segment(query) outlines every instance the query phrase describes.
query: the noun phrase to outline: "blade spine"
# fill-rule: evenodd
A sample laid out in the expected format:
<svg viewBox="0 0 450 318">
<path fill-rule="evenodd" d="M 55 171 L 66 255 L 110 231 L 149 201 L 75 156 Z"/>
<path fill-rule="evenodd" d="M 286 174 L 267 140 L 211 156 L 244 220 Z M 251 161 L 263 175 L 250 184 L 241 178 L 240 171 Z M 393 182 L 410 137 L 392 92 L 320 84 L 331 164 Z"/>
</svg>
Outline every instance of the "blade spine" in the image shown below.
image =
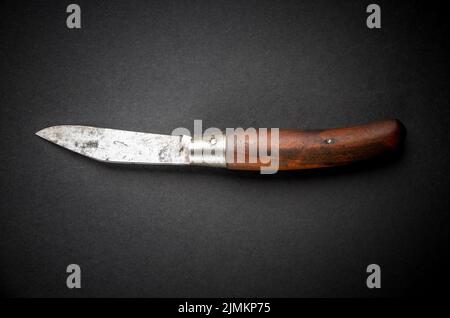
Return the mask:
<svg viewBox="0 0 450 318">
<path fill-rule="evenodd" d="M 146 132 L 141 131 L 137 131 L 122 129 L 111 128 L 101 127 L 82 125 L 63 124 L 61 125 L 55 125 L 44 128 L 34 133 L 37 135 L 41 137 L 38 133 L 44 130 L 52 128 L 63 127 L 76 127 L 83 128 L 96 129 L 100 129 L 112 131 L 120 131 L 133 133 L 146 134 L 164 136 L 171 137 L 171 136 L 175 137 L 179 137 L 180 135 L 161 134 Z"/>
</svg>

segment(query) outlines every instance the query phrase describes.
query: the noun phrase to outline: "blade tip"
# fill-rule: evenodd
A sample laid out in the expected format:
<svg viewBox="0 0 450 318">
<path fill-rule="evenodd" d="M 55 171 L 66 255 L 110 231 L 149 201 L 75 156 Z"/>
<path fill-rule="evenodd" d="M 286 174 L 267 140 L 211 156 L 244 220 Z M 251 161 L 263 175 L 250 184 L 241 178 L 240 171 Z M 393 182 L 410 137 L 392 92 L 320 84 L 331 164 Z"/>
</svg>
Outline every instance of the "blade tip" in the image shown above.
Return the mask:
<svg viewBox="0 0 450 318">
<path fill-rule="evenodd" d="M 44 130 L 47 128 L 45 128 L 40 130 L 36 132 L 35 131 L 35 135 L 40 136 L 38 137 L 44 138 Z"/>
<path fill-rule="evenodd" d="M 52 127 L 47 127 L 40 130 L 36 132 L 35 131 L 35 136 L 36 135 L 46 140 L 50 140 L 49 138 L 49 134 L 51 130 L 55 128 L 55 126 L 50 126 Z"/>
</svg>

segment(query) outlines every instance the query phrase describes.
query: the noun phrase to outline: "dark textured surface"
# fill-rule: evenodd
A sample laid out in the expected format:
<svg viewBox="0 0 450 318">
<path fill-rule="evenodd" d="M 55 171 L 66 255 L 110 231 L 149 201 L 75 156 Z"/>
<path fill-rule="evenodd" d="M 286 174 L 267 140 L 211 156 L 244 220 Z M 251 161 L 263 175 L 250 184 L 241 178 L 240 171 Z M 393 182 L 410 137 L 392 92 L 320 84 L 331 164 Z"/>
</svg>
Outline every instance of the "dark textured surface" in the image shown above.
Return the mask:
<svg viewBox="0 0 450 318">
<path fill-rule="evenodd" d="M 155 297 L 276 296 L 398 296 L 408 294 L 434 294 L 446 278 L 444 257 L 448 254 L 449 123 L 448 26 L 444 10 L 429 2 L 376 1 L 382 8 L 382 30 L 369 30 L 365 25 L 367 1 L 78 1 L 82 9 L 82 30 L 68 30 L 65 25 L 67 1 L 21 3 L 7 0 L 1 7 L 1 96 L 1 157 L 0 288 L 5 296 L 138 296 Z M 323 128 L 353 125 L 390 117 L 400 118 L 409 130 L 404 154 L 388 162 L 371 163 L 343 169 L 264 176 L 223 170 L 191 168 L 146 168 L 112 166 L 94 162 L 46 142 L 33 135 L 35 131 L 54 124 L 78 124 L 167 134 L 177 127 L 193 128 L 193 119 L 203 119 L 205 127 L 242 127 Z M 382 265 L 382 289 L 370 290 L 365 287 L 365 267 L 372 262 Z M 82 289 L 67 290 L 65 267 L 72 262 L 82 266 Z"/>
</svg>

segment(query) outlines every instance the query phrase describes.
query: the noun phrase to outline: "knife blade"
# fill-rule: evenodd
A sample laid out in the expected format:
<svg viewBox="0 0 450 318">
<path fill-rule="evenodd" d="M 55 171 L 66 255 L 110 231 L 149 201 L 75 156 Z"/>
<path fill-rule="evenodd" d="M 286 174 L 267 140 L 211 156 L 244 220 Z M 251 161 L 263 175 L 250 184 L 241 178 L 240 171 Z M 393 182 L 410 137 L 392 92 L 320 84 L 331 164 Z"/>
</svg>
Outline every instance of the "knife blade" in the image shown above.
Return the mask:
<svg viewBox="0 0 450 318">
<path fill-rule="evenodd" d="M 71 125 L 62 125 L 45 128 L 35 133 L 45 139 L 62 147 L 95 160 L 114 163 L 135 164 L 165 164 L 184 165 L 189 164 L 189 158 L 186 151 L 191 138 L 187 136 L 176 136 L 146 133 L 95 127 Z"/>
</svg>

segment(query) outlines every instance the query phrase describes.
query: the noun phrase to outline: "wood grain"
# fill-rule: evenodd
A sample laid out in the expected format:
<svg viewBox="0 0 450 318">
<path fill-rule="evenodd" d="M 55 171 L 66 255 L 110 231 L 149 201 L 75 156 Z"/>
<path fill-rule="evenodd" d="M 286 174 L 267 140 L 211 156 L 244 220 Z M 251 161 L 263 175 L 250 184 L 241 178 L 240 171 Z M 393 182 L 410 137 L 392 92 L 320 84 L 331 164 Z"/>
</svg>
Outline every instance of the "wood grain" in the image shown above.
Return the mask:
<svg viewBox="0 0 450 318">
<path fill-rule="evenodd" d="M 279 130 L 279 170 L 295 170 L 338 166 L 379 156 L 396 150 L 403 141 L 405 134 L 405 128 L 399 120 L 393 119 L 352 127 L 312 131 L 292 130 Z M 251 147 L 257 147 L 258 142 L 253 138 L 246 138 L 240 133 L 235 136 L 227 135 L 227 148 L 231 145 L 232 149 L 226 149 L 234 154 L 234 158 L 227 159 L 227 168 L 234 170 L 258 170 L 263 166 L 269 166 L 262 163 L 258 155 L 249 154 Z M 239 154 L 245 158 L 245 162 L 236 162 Z M 270 140 L 270 131 L 269 129 L 266 140 Z M 269 155 L 272 148 L 269 141 Z M 230 142 L 230 138 L 234 138 L 234 142 Z"/>
</svg>

